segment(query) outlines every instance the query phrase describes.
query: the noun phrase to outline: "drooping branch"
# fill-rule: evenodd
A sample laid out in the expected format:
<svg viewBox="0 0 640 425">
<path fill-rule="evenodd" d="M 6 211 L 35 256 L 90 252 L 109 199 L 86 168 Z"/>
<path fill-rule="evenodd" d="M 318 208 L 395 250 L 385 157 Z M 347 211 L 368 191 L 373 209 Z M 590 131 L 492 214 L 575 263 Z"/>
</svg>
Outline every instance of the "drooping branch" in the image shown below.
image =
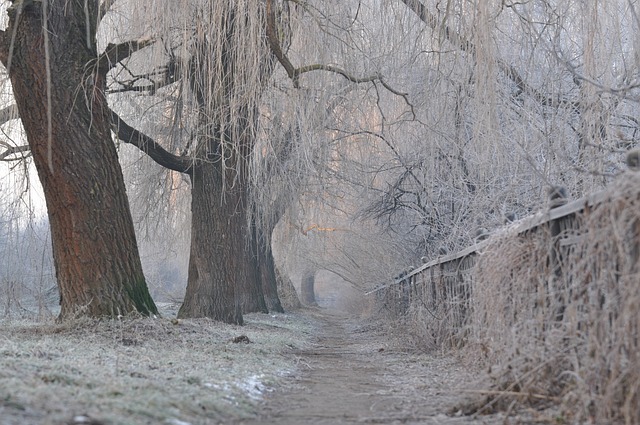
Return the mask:
<svg viewBox="0 0 640 425">
<path fill-rule="evenodd" d="M 418 16 L 418 18 L 430 27 L 434 31 L 440 31 L 444 38 L 456 48 L 470 55 L 475 58 L 476 52 L 476 47 L 473 42 L 465 38 L 445 24 L 441 24 L 435 15 L 429 11 L 427 7 L 419 0 L 401 0 L 405 5 Z M 515 84 L 519 91 L 530 95 L 543 106 L 555 106 L 564 105 L 573 108 L 578 108 L 577 102 L 559 99 L 555 99 L 545 95 L 527 83 L 514 66 L 506 62 L 502 58 L 497 58 L 496 62 L 501 72 Z"/>
<path fill-rule="evenodd" d="M 100 69 L 109 70 L 116 66 L 117 63 L 129 57 L 134 53 L 154 43 L 156 41 L 151 38 L 144 38 L 142 39 L 128 41 L 116 44 L 110 43 L 107 46 L 104 52 L 98 57 L 98 65 Z"/>
<path fill-rule="evenodd" d="M 191 175 L 194 160 L 186 157 L 175 155 L 169 152 L 157 143 L 149 136 L 134 128 L 125 122 L 118 114 L 111 110 L 112 127 L 118 138 L 125 143 L 131 144 L 139 149 L 160 165 L 171 170 Z"/>
</svg>

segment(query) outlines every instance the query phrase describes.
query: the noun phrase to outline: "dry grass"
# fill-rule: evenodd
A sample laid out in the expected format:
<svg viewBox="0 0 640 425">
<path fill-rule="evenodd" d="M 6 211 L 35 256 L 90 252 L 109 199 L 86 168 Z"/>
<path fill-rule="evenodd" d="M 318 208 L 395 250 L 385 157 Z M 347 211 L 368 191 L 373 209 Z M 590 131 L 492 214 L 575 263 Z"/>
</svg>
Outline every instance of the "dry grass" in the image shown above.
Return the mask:
<svg viewBox="0 0 640 425">
<path fill-rule="evenodd" d="M 0 325 L 0 358 L 3 366 L 0 370 L 0 424 L 47 423 L 68 423 L 74 416 L 85 415 L 106 424 L 214 423 L 252 416 L 263 393 L 296 368 L 287 352 L 306 345 L 314 324 L 304 317 L 293 315 L 248 315 L 245 327 L 225 325 L 204 319 L 192 320 L 129 318 L 120 320 L 100 321 L 83 319 L 62 324 L 24 320 L 3 321 Z M 234 343 L 232 339 L 244 334 L 251 342 Z"/>
<path fill-rule="evenodd" d="M 477 255 L 439 264 L 416 275 L 410 288 L 394 285 L 378 296 L 378 305 L 384 305 L 399 327 L 393 331 L 403 332 L 423 349 L 447 351 L 462 354 L 471 366 L 488 371 L 490 383 L 476 393 L 483 395 L 482 400 L 466 410 L 485 414 L 497 410 L 513 412 L 523 407 L 551 413 L 549 421 L 553 423 L 640 423 L 640 274 L 638 264 L 640 249 L 640 174 L 626 174 L 608 189 L 607 199 L 578 213 L 525 230 L 517 223 L 495 234 Z M 468 284 L 473 291 L 464 292 Z"/>
<path fill-rule="evenodd" d="M 475 283 L 470 324 L 471 342 L 467 347 L 468 354 L 484 353 L 497 390 L 484 409 L 509 405 L 515 400 L 544 405 L 561 403 L 565 420 L 575 423 L 640 423 L 640 365 L 638 331 L 640 324 L 640 276 L 638 272 L 638 254 L 640 243 L 640 176 L 627 175 L 611 188 L 610 199 L 582 213 L 555 238 L 549 228 L 540 228 L 522 235 L 515 232 L 495 239 L 479 258 L 475 272 Z"/>
</svg>

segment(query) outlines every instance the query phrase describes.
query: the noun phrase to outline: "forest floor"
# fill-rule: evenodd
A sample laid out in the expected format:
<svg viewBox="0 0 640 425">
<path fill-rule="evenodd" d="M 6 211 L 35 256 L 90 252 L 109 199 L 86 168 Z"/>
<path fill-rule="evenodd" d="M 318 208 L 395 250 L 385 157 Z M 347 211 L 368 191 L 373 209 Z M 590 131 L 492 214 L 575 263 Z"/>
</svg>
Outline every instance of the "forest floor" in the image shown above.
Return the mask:
<svg viewBox="0 0 640 425">
<path fill-rule="evenodd" d="M 454 357 L 421 353 L 403 346 L 402 338 L 392 337 L 372 321 L 354 317 L 332 310 L 312 309 L 284 315 L 250 314 L 244 327 L 219 324 L 205 319 L 176 321 L 168 313 L 157 319 L 139 318 L 107 321 L 79 320 L 61 324 L 13 318 L 0 320 L 0 425 L 29 424 L 158 424 L 181 425 L 214 424 L 345 424 L 358 423 L 381 424 L 517 424 L 530 422 L 498 415 L 472 417 L 463 415 L 456 410 L 474 397 L 477 378 Z"/>
</svg>

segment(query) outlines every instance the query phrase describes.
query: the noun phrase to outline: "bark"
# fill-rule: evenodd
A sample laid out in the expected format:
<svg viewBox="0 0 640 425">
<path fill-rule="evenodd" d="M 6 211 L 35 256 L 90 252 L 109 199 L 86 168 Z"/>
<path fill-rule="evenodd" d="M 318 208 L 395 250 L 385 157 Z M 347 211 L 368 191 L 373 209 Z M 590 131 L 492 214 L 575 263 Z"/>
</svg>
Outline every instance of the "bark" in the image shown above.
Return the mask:
<svg viewBox="0 0 640 425">
<path fill-rule="evenodd" d="M 207 317 L 228 323 L 243 324 L 242 303 L 236 292 L 240 290 L 240 284 L 248 279 L 249 270 L 246 266 L 247 243 L 243 237 L 242 226 L 246 224 L 238 207 L 244 203 L 242 190 L 225 190 L 223 181 L 233 170 L 223 169 L 220 161 L 198 163 L 192 170 L 192 235 L 187 287 L 184 301 L 179 311 L 178 317 Z"/>
<path fill-rule="evenodd" d="M 0 58 L 8 69 L 20 115 L 44 191 L 51 230 L 53 254 L 61 300 L 60 319 L 82 314 L 93 316 L 115 316 L 136 311 L 145 314 L 158 313 L 147 288 L 140 260 L 122 174 L 110 133 L 110 115 L 105 96 L 105 71 L 94 66 L 98 57 L 95 41 L 95 26 L 86 29 L 84 5 L 80 2 L 49 0 L 46 32 L 42 2 L 16 2 L 9 12 L 10 23 L 2 38 Z M 97 2 L 88 2 L 88 8 L 97 8 Z M 44 43 L 48 38 L 48 53 Z"/>
<path fill-rule="evenodd" d="M 283 308 L 289 310 L 302 308 L 302 305 L 296 291 L 292 281 L 289 277 L 280 272 L 280 271 L 276 266 L 275 270 L 278 289 L 279 299 L 281 300 Z"/>
<path fill-rule="evenodd" d="M 253 313 L 257 312 L 262 313 L 269 313 L 270 310 L 267 305 L 266 302 L 256 266 L 254 262 L 251 269 L 252 273 L 250 278 L 244 282 L 240 289 L 240 292 L 238 297 L 243 313 Z"/>
<path fill-rule="evenodd" d="M 260 266 L 259 259 L 256 255 L 253 248 L 253 241 L 246 222 L 238 229 L 240 235 L 245 238 L 247 245 L 247 249 L 245 259 L 248 272 L 248 277 L 242 282 L 238 296 L 242 309 L 243 313 L 251 313 L 256 312 L 265 313 L 269 312 L 263 290 L 261 282 Z"/>
<path fill-rule="evenodd" d="M 259 269 L 261 274 L 262 288 L 267 306 L 268 310 L 271 312 L 284 313 L 284 310 L 278 294 L 276 271 L 275 270 L 275 265 L 271 249 L 270 247 L 263 252 L 261 251 L 262 256 Z"/>
</svg>

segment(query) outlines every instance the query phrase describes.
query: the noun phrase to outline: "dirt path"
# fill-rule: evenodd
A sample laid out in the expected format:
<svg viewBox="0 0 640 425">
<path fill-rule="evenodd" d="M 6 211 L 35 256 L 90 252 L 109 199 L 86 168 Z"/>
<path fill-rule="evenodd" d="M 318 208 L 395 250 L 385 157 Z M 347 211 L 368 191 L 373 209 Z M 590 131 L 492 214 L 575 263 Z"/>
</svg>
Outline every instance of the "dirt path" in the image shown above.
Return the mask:
<svg viewBox="0 0 640 425">
<path fill-rule="evenodd" d="M 362 423 L 377 424 L 439 424 L 444 425 L 501 423 L 501 419 L 496 417 L 472 418 L 449 414 L 454 406 L 462 401 L 473 379 L 455 360 L 419 354 L 413 354 L 394 348 L 394 344 L 373 327 L 334 311 L 325 310 L 314 313 L 323 324 L 314 347 L 293 353 L 298 356 L 301 372 L 292 378 L 291 387 L 268 395 L 259 417 L 254 420 L 241 422 L 247 425 L 270 423 L 282 425 L 305 424 L 321 425 Z"/>
</svg>

